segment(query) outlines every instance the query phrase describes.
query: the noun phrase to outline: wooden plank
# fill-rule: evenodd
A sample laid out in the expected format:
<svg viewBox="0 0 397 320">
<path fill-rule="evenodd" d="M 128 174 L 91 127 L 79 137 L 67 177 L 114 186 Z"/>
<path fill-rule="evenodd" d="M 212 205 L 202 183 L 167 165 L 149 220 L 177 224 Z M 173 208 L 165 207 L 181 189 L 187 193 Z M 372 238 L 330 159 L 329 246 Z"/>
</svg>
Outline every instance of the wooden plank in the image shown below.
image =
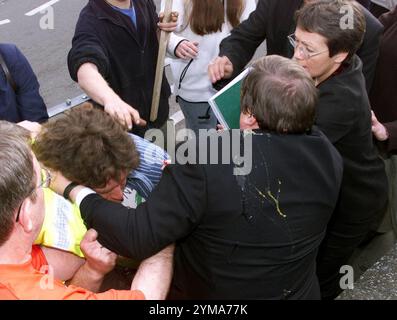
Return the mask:
<svg viewBox="0 0 397 320">
<path fill-rule="evenodd" d="M 161 34 L 159 42 L 159 49 L 156 69 L 156 73 L 154 87 L 153 92 L 151 109 L 150 120 L 152 122 L 156 121 L 158 116 L 159 103 L 163 77 L 164 69 L 164 62 L 166 51 L 167 46 L 170 36 L 170 32 L 168 32 L 161 30 Z M 164 12 L 164 21 L 171 21 L 172 4 L 173 0 L 166 0 Z"/>
</svg>

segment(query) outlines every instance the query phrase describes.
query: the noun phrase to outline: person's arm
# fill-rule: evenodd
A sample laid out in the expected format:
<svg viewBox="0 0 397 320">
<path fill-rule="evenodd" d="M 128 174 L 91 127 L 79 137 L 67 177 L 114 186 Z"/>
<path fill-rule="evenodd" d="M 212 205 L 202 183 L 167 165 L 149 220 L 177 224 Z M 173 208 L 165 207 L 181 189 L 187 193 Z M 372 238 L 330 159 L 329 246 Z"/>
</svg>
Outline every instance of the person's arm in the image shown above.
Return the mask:
<svg viewBox="0 0 397 320">
<path fill-rule="evenodd" d="M 357 56 L 358 55 L 362 61 L 363 65 L 363 74 L 366 80 L 366 84 L 367 92 L 369 92 L 371 88 L 375 74 L 377 64 L 377 60 L 379 55 L 379 50 L 380 42 L 383 30 L 383 26 L 367 9 L 363 8 L 366 20 L 366 30 L 363 41 L 362 45 L 357 52 Z"/>
<path fill-rule="evenodd" d="M 85 262 L 85 260 L 69 252 L 64 251 L 53 248 L 46 247 L 42 246 L 41 248 L 45 256 L 48 263 L 52 268 L 54 272 L 54 278 L 64 281 L 70 280 Z"/>
<path fill-rule="evenodd" d="M 173 12 L 178 12 L 178 17 L 176 29 L 170 34 L 170 38 L 168 42 L 167 48 L 167 52 L 170 57 L 175 58 L 187 59 L 191 59 L 196 57 L 198 53 L 198 42 L 192 42 L 185 38 L 176 34 L 180 32 L 186 19 L 185 15 L 186 15 L 185 9 L 184 0 L 174 0 L 172 4 L 172 8 Z M 165 7 L 165 0 L 161 0 L 161 12 L 163 12 Z"/>
<path fill-rule="evenodd" d="M 41 123 L 48 120 L 48 115 L 46 106 L 40 94 L 39 90 L 40 86 L 36 76 L 31 66 L 26 58 L 19 49 L 15 46 L 12 53 L 12 64 L 6 55 L 5 58 L 8 67 L 17 87 L 16 93 L 16 97 L 19 107 L 19 113 L 22 119 Z"/>
<path fill-rule="evenodd" d="M 384 142 L 386 147 L 387 151 L 392 152 L 396 151 L 397 149 L 397 121 L 381 124 L 372 110 L 372 130 L 373 134 L 378 141 L 383 142 Z"/>
<path fill-rule="evenodd" d="M 138 111 L 126 103 L 113 91 L 100 73 L 97 66 L 93 63 L 87 62 L 80 66 L 77 73 L 78 82 L 81 88 L 96 102 L 104 106 L 104 111 L 120 121 L 124 125 L 131 129 L 133 124 L 136 125 L 144 125 L 147 123 L 142 119 L 141 119 Z"/>
<path fill-rule="evenodd" d="M 103 280 L 104 276 L 112 270 L 116 263 L 117 255 L 101 245 L 97 240 L 98 235 L 96 231 L 92 229 L 89 229 L 80 244 L 81 249 L 84 254 L 86 261 L 74 275 L 69 284 L 87 289 L 93 292 L 98 292 Z"/>
<path fill-rule="evenodd" d="M 91 17 L 81 16 L 76 26 L 76 31 L 72 43 L 72 47 L 68 55 L 68 67 L 71 78 L 79 84 L 83 91 L 95 101 L 104 107 L 105 111 L 130 128 L 136 124 L 145 125 L 144 121 L 140 118 L 138 111 L 131 106 L 127 104 L 111 89 L 106 80 L 110 72 L 111 68 L 108 51 L 112 48 L 106 48 L 101 42 L 97 33 L 96 24 L 96 20 Z"/>
<path fill-rule="evenodd" d="M 256 10 L 252 12 L 248 19 L 244 21 L 238 26 L 232 30 L 230 35 L 221 42 L 219 57 L 214 60 L 209 66 L 208 71 L 211 81 L 214 83 L 222 79 L 226 79 L 234 76 L 240 73 L 253 56 L 256 50 L 259 46 L 267 37 L 267 28 L 270 11 L 272 7 L 269 3 L 269 1 L 259 1 Z"/>
<path fill-rule="evenodd" d="M 133 280 L 131 287 L 131 290 L 139 290 L 145 293 L 146 300 L 164 300 L 167 296 L 171 283 L 173 272 L 173 259 L 174 245 L 170 245 L 155 255 L 142 261 Z"/>
<path fill-rule="evenodd" d="M 397 121 L 392 121 L 394 122 L 385 123 L 383 124 L 386 129 L 388 133 L 388 139 L 387 150 L 390 152 L 396 152 L 397 150 Z"/>
<path fill-rule="evenodd" d="M 27 121 L 29 120 L 25 120 L 23 121 L 18 123 L 18 125 L 24 128 L 29 131 L 32 139 L 36 138 L 36 137 L 40 132 L 42 128 L 42 127 L 39 123 L 35 122 Z"/>
<path fill-rule="evenodd" d="M 131 209 L 119 204 L 104 199 L 86 188 L 79 186 L 73 189 L 70 194 L 70 199 L 78 204 L 83 218 L 88 228 L 94 228 L 99 234 L 98 241 L 104 246 L 116 253 L 123 256 L 141 260 L 148 258 L 176 241 L 188 235 L 200 222 L 205 212 L 207 197 L 206 175 L 202 165 L 169 165 L 165 168 L 159 184 L 146 203 L 139 205 L 137 209 Z M 52 172 L 51 188 L 59 194 L 63 194 L 64 189 L 70 182 L 59 173 Z"/>
<path fill-rule="evenodd" d="M 229 79 L 234 77 L 240 73 L 252 58 L 256 50 L 267 37 L 267 26 L 269 22 L 269 12 L 274 7 L 274 3 L 269 3 L 273 1 L 259 1 L 255 11 L 251 12 L 249 11 L 253 9 L 254 4 L 248 1 L 241 24 L 232 30 L 230 35 L 221 41 L 219 56 L 211 62 L 208 68 L 208 72 L 211 82 L 215 83 L 224 79 Z M 248 12 L 250 13 L 247 18 Z"/>
</svg>

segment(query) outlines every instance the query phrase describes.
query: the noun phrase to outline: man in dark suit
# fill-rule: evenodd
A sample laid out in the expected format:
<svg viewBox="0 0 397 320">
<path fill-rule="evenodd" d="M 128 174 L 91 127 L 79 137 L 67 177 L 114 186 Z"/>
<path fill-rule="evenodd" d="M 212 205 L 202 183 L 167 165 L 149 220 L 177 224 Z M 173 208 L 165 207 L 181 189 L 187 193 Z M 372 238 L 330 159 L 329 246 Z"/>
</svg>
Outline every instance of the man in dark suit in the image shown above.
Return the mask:
<svg viewBox="0 0 397 320">
<path fill-rule="evenodd" d="M 231 35 L 223 40 L 220 46 L 220 52 L 219 56 L 209 67 L 209 74 L 213 84 L 223 78 L 230 78 L 238 75 L 250 60 L 261 43 L 265 40 L 267 41 L 267 54 L 276 54 L 291 58 L 295 49 L 290 45 L 287 37 L 294 32 L 296 26 L 294 16 L 295 12 L 303 5 L 311 0 L 259 0 L 257 8 L 250 16 L 250 17 L 232 31 Z M 363 71 L 366 81 L 367 91 L 370 90 L 374 76 L 379 50 L 380 37 L 382 33 L 383 28 L 380 23 L 368 10 L 364 9 L 366 21 L 366 32 L 362 45 L 357 54 L 361 59 L 363 63 Z"/>
<path fill-rule="evenodd" d="M 176 299 L 320 299 L 319 285 L 315 272 L 317 250 L 326 232 L 326 227 L 337 200 L 342 174 L 342 164 L 340 156 L 323 134 L 313 127 L 317 92 L 309 75 L 294 61 L 277 56 L 268 56 L 257 62 L 243 84 L 240 123 L 242 132 L 237 131 L 237 144 L 242 152 L 252 153 L 250 170 L 241 175 L 235 175 L 239 166 L 233 163 L 225 164 L 195 164 L 193 159 L 186 165 L 175 164 L 166 167 L 160 182 L 147 201 L 134 210 L 107 201 L 80 185 L 71 191 L 70 198 L 80 206 L 82 216 L 88 226 L 97 230 L 101 244 L 122 255 L 141 259 L 154 254 L 168 245 L 176 242 L 174 277 L 170 297 Z M 58 192 L 62 192 L 70 182 L 58 175 L 51 186 Z M 223 156 L 222 148 L 231 145 L 217 145 L 215 149 L 209 150 Z M 204 159 L 213 159 L 213 153 L 207 153 Z M 230 132 L 226 131 L 216 137 L 222 138 Z"/>
</svg>

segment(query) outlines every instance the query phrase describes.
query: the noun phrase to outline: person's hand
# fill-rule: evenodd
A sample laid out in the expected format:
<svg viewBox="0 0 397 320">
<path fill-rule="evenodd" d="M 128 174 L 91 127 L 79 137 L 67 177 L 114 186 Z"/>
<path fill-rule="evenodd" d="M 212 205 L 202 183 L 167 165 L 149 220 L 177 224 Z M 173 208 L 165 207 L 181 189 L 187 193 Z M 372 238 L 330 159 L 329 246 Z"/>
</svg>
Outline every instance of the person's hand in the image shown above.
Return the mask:
<svg viewBox="0 0 397 320">
<path fill-rule="evenodd" d="M 218 57 L 209 64 L 208 69 L 208 74 L 212 83 L 214 83 L 224 78 L 226 79 L 230 78 L 233 72 L 233 65 L 229 58 L 225 56 L 221 56 L 223 57 Z"/>
<path fill-rule="evenodd" d="M 69 179 L 65 178 L 61 172 L 53 170 L 47 168 L 47 169 L 50 173 L 51 176 L 50 189 L 57 193 L 57 194 L 62 195 L 65 189 L 71 182 Z"/>
<path fill-rule="evenodd" d="M 115 119 L 128 128 L 129 130 L 132 129 L 133 125 L 142 126 L 146 126 L 146 121 L 140 118 L 139 112 L 135 109 L 126 103 L 120 98 L 118 96 L 114 96 L 104 102 L 104 111 L 110 115 Z"/>
<path fill-rule="evenodd" d="M 221 132 L 225 130 L 224 126 L 221 124 L 217 124 L 216 128 L 217 132 Z"/>
<path fill-rule="evenodd" d="M 170 160 L 164 160 L 163 163 L 161 170 L 164 170 L 166 166 L 170 165 L 172 161 Z"/>
<path fill-rule="evenodd" d="M 158 26 L 162 31 L 171 32 L 175 31 L 177 24 L 179 13 L 177 12 L 172 12 L 171 14 L 171 18 L 169 22 L 165 22 L 164 19 L 164 14 L 162 11 L 159 15 L 159 21 Z"/>
<path fill-rule="evenodd" d="M 35 122 L 27 121 L 29 120 L 25 120 L 23 121 L 18 123 L 18 125 L 30 131 L 31 138 L 35 138 L 40 132 L 42 127 L 39 123 Z"/>
<path fill-rule="evenodd" d="M 199 51 L 198 46 L 198 42 L 191 42 L 188 40 L 182 40 L 178 45 L 175 51 L 175 53 L 178 58 L 185 59 L 192 59 L 196 58 Z"/>
<path fill-rule="evenodd" d="M 111 251 L 104 247 L 97 241 L 98 233 L 93 229 L 89 229 L 86 233 L 80 244 L 80 247 L 86 259 L 86 266 L 91 272 L 95 273 L 100 277 L 105 275 L 110 272 L 115 267 L 117 255 Z"/>
<path fill-rule="evenodd" d="M 384 141 L 388 139 L 389 137 L 387 130 L 384 125 L 379 122 L 375 115 L 373 111 L 371 111 L 372 115 L 372 131 L 377 140 L 382 141 Z"/>
</svg>

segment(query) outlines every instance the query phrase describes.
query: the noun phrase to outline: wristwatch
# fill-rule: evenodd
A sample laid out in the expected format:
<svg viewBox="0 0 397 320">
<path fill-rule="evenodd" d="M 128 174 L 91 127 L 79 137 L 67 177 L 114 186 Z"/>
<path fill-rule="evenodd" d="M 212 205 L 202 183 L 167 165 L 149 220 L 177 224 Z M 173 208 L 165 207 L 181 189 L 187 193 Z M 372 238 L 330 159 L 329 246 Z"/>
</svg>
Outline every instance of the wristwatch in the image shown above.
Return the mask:
<svg viewBox="0 0 397 320">
<path fill-rule="evenodd" d="M 72 190 L 80 184 L 73 182 L 71 182 L 65 189 L 63 193 L 63 197 L 67 200 L 72 200 L 69 197 Z"/>
</svg>

